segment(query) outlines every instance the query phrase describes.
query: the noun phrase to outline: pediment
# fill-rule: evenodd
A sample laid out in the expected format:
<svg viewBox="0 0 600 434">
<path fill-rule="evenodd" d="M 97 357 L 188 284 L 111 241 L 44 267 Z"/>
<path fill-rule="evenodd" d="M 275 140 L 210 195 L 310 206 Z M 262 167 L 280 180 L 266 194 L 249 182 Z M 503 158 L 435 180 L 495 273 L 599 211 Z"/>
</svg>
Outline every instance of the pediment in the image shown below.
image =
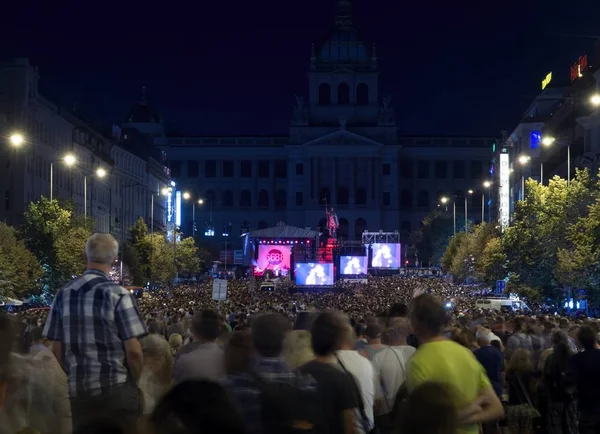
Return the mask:
<svg viewBox="0 0 600 434">
<path fill-rule="evenodd" d="M 348 146 L 357 145 L 357 146 L 364 145 L 378 147 L 384 146 L 379 142 L 346 130 L 339 130 L 304 143 L 304 146 L 320 146 L 343 145 L 350 145 Z"/>
</svg>

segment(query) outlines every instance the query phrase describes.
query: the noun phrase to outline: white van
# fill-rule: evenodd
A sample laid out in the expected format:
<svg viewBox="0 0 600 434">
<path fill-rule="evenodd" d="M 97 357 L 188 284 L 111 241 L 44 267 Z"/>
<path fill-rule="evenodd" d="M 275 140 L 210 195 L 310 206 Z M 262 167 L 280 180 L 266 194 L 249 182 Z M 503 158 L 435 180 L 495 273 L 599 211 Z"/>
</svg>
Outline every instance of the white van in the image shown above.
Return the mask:
<svg viewBox="0 0 600 434">
<path fill-rule="evenodd" d="M 526 303 L 515 298 L 495 298 L 491 297 L 493 298 L 488 298 L 476 300 L 476 308 L 484 309 L 488 310 L 492 309 L 497 311 L 506 310 L 530 310 Z"/>
</svg>

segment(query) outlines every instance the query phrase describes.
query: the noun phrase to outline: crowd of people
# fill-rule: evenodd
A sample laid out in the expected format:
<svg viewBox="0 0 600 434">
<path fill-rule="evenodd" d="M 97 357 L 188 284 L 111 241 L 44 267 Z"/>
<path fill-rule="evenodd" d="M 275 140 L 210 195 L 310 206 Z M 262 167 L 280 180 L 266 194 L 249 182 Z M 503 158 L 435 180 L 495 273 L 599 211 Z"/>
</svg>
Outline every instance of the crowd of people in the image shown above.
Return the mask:
<svg viewBox="0 0 600 434">
<path fill-rule="evenodd" d="M 37 309 L 13 315 L 0 315 L 0 434 L 25 432 L 50 433 L 274 433 L 449 433 L 600 433 L 600 371 L 599 322 L 584 316 L 566 317 L 540 312 L 479 311 L 474 304 L 486 289 L 456 285 L 444 279 L 414 276 L 369 278 L 368 283 L 344 283 L 334 291 L 318 293 L 295 292 L 282 280 L 273 292 L 250 289 L 247 281 L 229 280 L 226 301 L 212 301 L 212 282 L 187 284 L 148 293 L 140 299 L 109 279 L 108 273 L 118 251 L 118 243 L 108 234 L 94 234 L 86 244 L 88 271 L 58 292 L 50 310 Z"/>
</svg>

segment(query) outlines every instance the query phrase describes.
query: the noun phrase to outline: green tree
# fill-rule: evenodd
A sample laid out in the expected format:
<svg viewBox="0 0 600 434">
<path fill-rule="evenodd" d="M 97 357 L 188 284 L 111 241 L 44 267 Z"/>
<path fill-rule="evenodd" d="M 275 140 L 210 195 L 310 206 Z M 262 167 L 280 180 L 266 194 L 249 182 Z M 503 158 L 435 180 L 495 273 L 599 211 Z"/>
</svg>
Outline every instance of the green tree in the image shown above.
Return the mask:
<svg viewBox="0 0 600 434">
<path fill-rule="evenodd" d="M 440 262 L 442 269 L 448 272 L 452 272 L 452 269 L 454 258 L 461 247 L 461 246 L 466 240 L 467 236 L 464 232 L 460 232 L 448 242 L 446 250 L 444 252 Z"/>
<path fill-rule="evenodd" d="M 28 209 L 24 215 L 24 223 L 21 229 L 21 234 L 26 247 L 34 254 L 42 266 L 44 273 L 43 280 L 44 290 L 53 293 L 76 274 L 85 268 L 84 243 L 91 234 L 92 219 L 88 219 L 84 222 L 80 219 L 74 218 L 72 210 L 67 207 L 61 206 L 57 200 L 49 200 L 43 197 L 38 201 L 31 202 Z"/>
<path fill-rule="evenodd" d="M 439 264 L 453 234 L 453 219 L 451 214 L 441 209 L 437 209 L 426 216 L 420 229 L 415 231 L 411 235 L 411 242 L 417 249 L 419 258 L 424 265 L 429 262 L 433 265 Z"/>
<path fill-rule="evenodd" d="M 173 248 L 172 243 L 168 243 L 164 234 L 160 233 L 146 236 L 145 241 L 151 248 L 152 253 L 150 257 L 150 262 L 151 278 L 154 283 L 167 283 L 175 277 L 176 272 L 173 257 Z"/>
<path fill-rule="evenodd" d="M 510 280 L 517 286 L 531 289 L 548 296 L 552 295 L 560 283 L 556 277 L 559 250 L 573 249 L 573 244 L 567 235 L 571 227 L 577 223 L 580 217 L 587 216 L 589 207 L 595 202 L 598 195 L 598 185 L 590 176 L 587 170 L 578 171 L 569 185 L 566 180 L 556 177 L 552 178 L 547 186 L 543 186 L 531 179 L 527 181 L 525 200 L 516 203 L 512 225 L 504 232 L 502 245 L 507 257 L 507 269 L 514 273 Z"/>
<path fill-rule="evenodd" d="M 199 254 L 199 250 L 193 238 L 189 237 L 183 239 L 177 243 L 176 262 L 177 272 L 188 274 L 197 273 L 200 271 L 201 261 Z"/>
<path fill-rule="evenodd" d="M 489 239 L 476 263 L 476 273 L 481 280 L 487 284 L 492 285 L 495 281 L 504 279 L 507 275 L 506 264 L 506 254 L 503 249 L 500 237 L 493 237 Z"/>
<path fill-rule="evenodd" d="M 0 296 L 24 298 L 34 293 L 37 293 L 40 287 L 40 279 L 43 275 L 43 271 L 35 256 L 26 248 L 24 243 L 17 238 L 16 231 L 11 227 L 0 221 Z"/>
</svg>

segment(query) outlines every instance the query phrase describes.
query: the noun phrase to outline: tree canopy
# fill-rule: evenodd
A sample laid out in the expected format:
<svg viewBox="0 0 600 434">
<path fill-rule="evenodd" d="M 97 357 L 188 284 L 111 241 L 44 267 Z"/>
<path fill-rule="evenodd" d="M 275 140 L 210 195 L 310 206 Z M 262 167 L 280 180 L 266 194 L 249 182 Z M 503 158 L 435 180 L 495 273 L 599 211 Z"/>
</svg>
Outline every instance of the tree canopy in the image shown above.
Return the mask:
<svg viewBox="0 0 600 434">
<path fill-rule="evenodd" d="M 43 274 L 43 270 L 35 256 L 28 250 L 22 240 L 18 240 L 16 230 L 0 221 L 0 296 L 15 298 L 24 298 L 39 291 L 39 281 Z"/>
</svg>

